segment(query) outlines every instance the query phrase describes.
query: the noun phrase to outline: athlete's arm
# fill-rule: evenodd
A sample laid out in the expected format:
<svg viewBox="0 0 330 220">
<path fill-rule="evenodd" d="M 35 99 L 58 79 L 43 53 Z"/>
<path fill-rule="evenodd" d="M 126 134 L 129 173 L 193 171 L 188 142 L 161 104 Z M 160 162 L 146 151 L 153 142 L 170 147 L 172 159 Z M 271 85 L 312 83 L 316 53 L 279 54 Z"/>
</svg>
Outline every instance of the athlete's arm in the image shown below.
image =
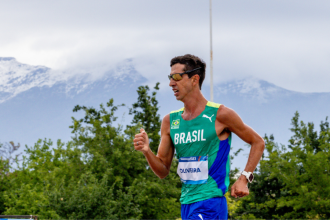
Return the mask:
<svg viewBox="0 0 330 220">
<path fill-rule="evenodd" d="M 250 127 L 248 125 L 244 124 L 242 120 L 235 111 L 222 105 L 221 105 L 218 111 L 217 118 L 220 122 L 225 128 L 234 133 L 244 141 L 251 145 L 250 153 L 248 159 L 248 161 L 244 170 L 248 172 L 252 172 L 254 171 L 262 156 L 265 146 L 264 140 Z M 237 180 L 232 187 L 231 191 L 231 195 L 235 197 L 239 196 L 240 197 L 248 195 L 249 193 L 247 186 L 248 181 L 245 176 L 240 176 Z"/>
<path fill-rule="evenodd" d="M 149 146 L 149 141 L 147 133 L 141 127 L 140 133 L 135 135 L 134 141 L 134 145 L 135 149 L 142 152 L 146 158 L 151 168 L 156 175 L 160 178 L 165 178 L 169 174 L 172 161 L 174 153 L 174 147 L 170 135 L 170 116 L 166 115 L 163 119 L 161 127 L 161 141 L 159 146 L 157 156 L 152 152 Z"/>
</svg>

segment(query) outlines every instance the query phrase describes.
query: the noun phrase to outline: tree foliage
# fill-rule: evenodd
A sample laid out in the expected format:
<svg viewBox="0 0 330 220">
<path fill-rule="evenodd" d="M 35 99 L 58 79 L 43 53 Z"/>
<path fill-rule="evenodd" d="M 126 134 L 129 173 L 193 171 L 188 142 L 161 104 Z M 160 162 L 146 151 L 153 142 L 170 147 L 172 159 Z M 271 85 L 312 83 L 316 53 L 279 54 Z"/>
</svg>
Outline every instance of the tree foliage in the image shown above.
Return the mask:
<svg viewBox="0 0 330 220">
<path fill-rule="evenodd" d="M 139 95 L 137 102 L 133 104 L 132 108 L 130 110 L 129 114 L 134 115 L 132 122 L 132 124 L 136 124 L 141 123 L 141 124 L 148 135 L 150 143 L 150 148 L 154 153 L 157 151 L 160 140 L 160 135 L 159 133 L 161 125 L 160 120 L 160 116 L 158 113 L 159 108 L 158 106 L 158 102 L 156 98 L 156 91 L 152 92 L 152 96 L 148 95 L 148 91 L 150 90 L 148 86 L 140 86 L 137 91 Z M 159 91 L 159 83 L 157 83 L 154 89 Z M 130 127 L 132 126 L 127 126 Z"/>
<path fill-rule="evenodd" d="M 319 218 L 330 218 L 330 188 L 329 184 L 330 178 L 330 133 L 329 124 L 326 117 L 325 122 L 321 122 L 319 132 L 315 131 L 313 123 L 305 123 L 299 120 L 299 115 L 297 111 L 292 119 L 292 126 L 291 130 L 293 134 L 287 147 L 276 143 L 273 136 L 265 136 L 266 146 L 266 153 L 260 163 L 254 182 L 251 186 L 252 195 L 243 199 L 236 218 L 244 218 L 249 215 L 254 218 L 273 219 L 271 218 L 287 219 L 292 218 L 296 219 Z"/>
<path fill-rule="evenodd" d="M 180 216 L 180 205 L 179 200 L 181 183 L 175 172 L 176 163 L 172 166 L 170 175 L 162 180 L 155 176 L 148 166 L 143 154 L 134 150 L 133 141 L 134 136 L 143 125 L 148 133 L 154 150 L 159 142 L 160 121 L 155 91 L 149 96 L 149 86 L 139 86 L 138 91 L 139 98 L 136 104 L 135 102 L 130 112 L 133 116 L 132 124 L 124 129 L 122 125 L 116 123 L 117 118 L 114 113 L 123 105 L 116 106 L 112 98 L 105 106 L 100 105 L 100 109 L 76 105 L 74 112 L 82 111 L 86 114 L 80 119 L 73 118 L 71 127 L 73 136 L 71 141 L 65 144 L 58 140 L 55 147 L 51 140 L 39 140 L 33 147 L 26 147 L 24 159 L 15 171 L 10 173 L 8 183 L 9 187 L 3 189 L 3 207 L 2 214 L 28 215 L 35 214 L 41 218 L 56 219 L 146 219 L 176 218 Z M 157 84 L 154 90 L 159 90 Z"/>
<path fill-rule="evenodd" d="M 0 213 L 2 213 L 5 211 L 6 207 L 4 204 L 5 200 L 4 196 L 4 192 L 10 189 L 9 181 L 11 173 L 11 167 L 14 163 L 19 161 L 19 158 L 20 154 L 16 153 L 20 146 L 20 144 L 15 145 L 14 142 L 4 143 L 0 143 Z"/>
</svg>

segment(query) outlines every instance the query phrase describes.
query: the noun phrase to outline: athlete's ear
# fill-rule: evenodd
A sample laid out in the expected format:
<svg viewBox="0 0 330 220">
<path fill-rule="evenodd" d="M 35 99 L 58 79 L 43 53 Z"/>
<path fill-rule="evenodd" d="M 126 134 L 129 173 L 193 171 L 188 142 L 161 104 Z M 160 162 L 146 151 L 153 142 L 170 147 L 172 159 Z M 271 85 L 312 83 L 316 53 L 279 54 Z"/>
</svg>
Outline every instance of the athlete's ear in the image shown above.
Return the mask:
<svg viewBox="0 0 330 220">
<path fill-rule="evenodd" d="M 199 78 L 200 78 L 198 74 L 197 74 L 192 77 L 193 79 L 193 83 L 197 82 L 198 83 L 199 82 Z"/>
</svg>

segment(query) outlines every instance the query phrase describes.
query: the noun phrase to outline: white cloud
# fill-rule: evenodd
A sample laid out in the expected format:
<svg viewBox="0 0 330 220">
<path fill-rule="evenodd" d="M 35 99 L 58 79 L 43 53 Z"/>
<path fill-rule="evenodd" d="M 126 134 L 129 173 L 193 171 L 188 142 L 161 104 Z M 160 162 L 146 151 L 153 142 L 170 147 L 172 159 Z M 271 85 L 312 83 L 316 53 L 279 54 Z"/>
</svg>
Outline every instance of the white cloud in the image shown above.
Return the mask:
<svg viewBox="0 0 330 220">
<path fill-rule="evenodd" d="M 62 0 L 53 2 L 37 0 L 31 1 L 3 1 L 0 10 L 0 19 L 7 22 L 1 22 L 0 27 L 2 31 L 0 38 L 0 56 L 17 58 L 20 62 L 35 65 L 44 65 L 57 70 L 73 74 L 79 72 L 93 72 L 97 79 L 104 69 L 114 66 L 119 62 L 132 57 L 138 71 L 150 80 L 151 85 L 160 80 L 162 87 L 167 87 L 167 76 L 169 72 L 169 62 L 172 57 L 189 53 L 200 56 L 209 64 L 209 14 L 208 1 L 187 0 L 177 1 L 102 1 L 78 0 L 66 1 Z M 243 1 L 234 0 L 229 2 L 213 1 L 214 78 L 216 83 L 251 76 L 263 79 L 288 89 L 306 92 L 329 92 L 330 68 L 329 59 L 330 43 L 330 31 L 328 27 L 330 16 L 326 9 L 330 6 L 329 0 L 320 1 L 316 3 L 311 1 L 263 1 L 259 0 Z M 205 83 L 210 82 L 207 76 Z"/>
</svg>

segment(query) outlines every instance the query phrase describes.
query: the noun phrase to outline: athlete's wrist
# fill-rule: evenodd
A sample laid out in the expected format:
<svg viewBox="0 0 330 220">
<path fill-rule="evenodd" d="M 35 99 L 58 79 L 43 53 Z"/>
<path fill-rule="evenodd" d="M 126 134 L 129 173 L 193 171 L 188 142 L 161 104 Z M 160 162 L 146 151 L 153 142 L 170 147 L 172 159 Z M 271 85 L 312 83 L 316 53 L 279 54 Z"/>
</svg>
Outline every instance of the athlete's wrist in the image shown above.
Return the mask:
<svg viewBox="0 0 330 220">
<path fill-rule="evenodd" d="M 242 175 L 237 179 L 240 181 L 246 184 L 248 184 L 248 182 L 247 178 L 243 175 Z"/>
<path fill-rule="evenodd" d="M 144 154 L 145 158 L 146 157 L 151 153 L 153 152 L 151 150 L 148 146 L 148 149 L 144 151 L 141 152 Z"/>
<path fill-rule="evenodd" d="M 254 178 L 254 176 L 252 172 L 243 171 L 242 173 L 241 171 L 241 178 L 243 175 L 243 179 L 245 176 L 245 179 L 248 181 L 246 182 L 252 183 L 252 182 Z"/>
</svg>

